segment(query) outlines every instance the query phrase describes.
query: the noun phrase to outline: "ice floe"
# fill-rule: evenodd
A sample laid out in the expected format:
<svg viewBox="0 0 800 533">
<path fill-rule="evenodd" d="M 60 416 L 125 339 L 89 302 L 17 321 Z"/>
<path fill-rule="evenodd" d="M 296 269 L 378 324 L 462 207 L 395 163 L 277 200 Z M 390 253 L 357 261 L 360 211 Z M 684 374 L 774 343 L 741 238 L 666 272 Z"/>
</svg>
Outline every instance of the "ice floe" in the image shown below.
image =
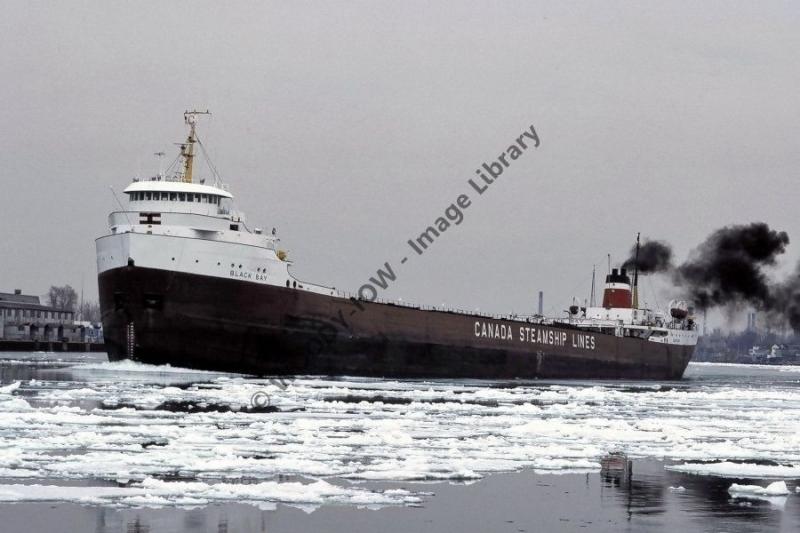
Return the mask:
<svg viewBox="0 0 800 533">
<path fill-rule="evenodd" d="M 780 509 L 784 508 L 787 501 L 787 497 L 790 493 L 784 481 L 776 481 L 765 487 L 757 485 L 746 485 L 732 484 L 728 491 L 733 498 L 742 499 L 758 500 L 767 502 L 773 507 Z"/>
<path fill-rule="evenodd" d="M 710 475 L 731 478 L 793 478 L 800 479 L 800 466 L 786 466 L 765 464 L 749 463 L 737 463 L 726 461 L 715 463 L 688 463 L 677 465 L 672 465 L 665 467 L 669 470 L 679 472 L 702 475 Z"/>
<path fill-rule="evenodd" d="M 634 458 L 647 457 L 677 461 L 673 471 L 732 477 L 800 479 L 800 389 L 795 385 L 758 387 L 738 384 L 676 383 L 431 382 L 364 379 L 295 379 L 285 389 L 270 380 L 124 362 L 90 363 L 68 369 L 74 381 L 48 380 L 46 372 L 17 392 L 0 394 L 0 477 L 70 482 L 80 479 L 125 486 L 88 487 L 82 496 L 93 502 L 120 501 L 130 505 L 185 505 L 224 500 L 229 493 L 247 501 L 239 488 L 265 484 L 254 502 L 280 501 L 303 505 L 343 502 L 368 505 L 409 505 L 417 495 L 365 491 L 359 481 L 471 481 L 493 473 L 526 470 L 553 473 L 600 471 L 600 458 L 613 449 Z M 269 409 L 253 410 L 250 399 L 261 391 L 269 396 Z M 70 490 L 55 488 L 42 489 L 40 494 L 71 501 Z M 29 489 L 4 484 L 0 489 L 23 500 Z M 276 480 L 286 475 L 304 480 L 294 487 Z M 194 483 L 199 485 L 159 485 L 163 483 Z"/>
<path fill-rule="evenodd" d="M 11 393 L 19 388 L 21 384 L 21 382 L 17 381 L 15 382 L 5 386 L 0 387 L 0 394 L 11 394 Z"/>
<path fill-rule="evenodd" d="M 756 370 L 765 370 L 783 372 L 800 372 L 800 366 L 796 365 L 775 365 L 759 364 L 727 363 L 695 362 L 690 363 L 695 367 L 699 367 L 716 368 L 723 367 L 740 368 L 751 371 Z"/>
<path fill-rule="evenodd" d="M 728 491 L 731 494 L 746 495 L 769 496 L 782 496 L 791 494 L 784 481 L 777 481 L 772 483 L 771 483 L 766 487 L 755 485 L 746 485 L 732 484 Z"/>
<path fill-rule="evenodd" d="M 157 373 L 203 374 L 210 375 L 219 375 L 224 373 L 218 372 L 175 367 L 168 364 L 162 365 L 150 365 L 128 360 L 111 362 L 87 363 L 76 366 L 81 370 L 89 370 L 107 372 L 134 372 Z"/>
<path fill-rule="evenodd" d="M 70 486 L 48 485 L 0 485 L 0 502 L 63 501 L 85 504 L 95 504 L 138 507 L 185 506 L 205 505 L 211 502 L 228 501 L 257 504 L 274 502 L 294 504 L 313 504 L 332 503 L 359 506 L 416 505 L 422 500 L 407 490 L 395 489 L 380 492 L 354 487 L 343 487 L 320 480 L 309 483 L 272 481 L 250 484 L 216 483 L 169 481 L 148 478 L 131 486 Z"/>
</svg>

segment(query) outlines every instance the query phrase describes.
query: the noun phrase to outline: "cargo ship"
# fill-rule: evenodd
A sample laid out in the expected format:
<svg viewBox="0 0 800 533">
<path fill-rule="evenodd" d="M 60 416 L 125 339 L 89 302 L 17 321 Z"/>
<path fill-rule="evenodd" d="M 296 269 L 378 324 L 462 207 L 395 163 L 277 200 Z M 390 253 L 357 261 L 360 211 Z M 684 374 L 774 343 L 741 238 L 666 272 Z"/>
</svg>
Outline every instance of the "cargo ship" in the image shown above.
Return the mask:
<svg viewBox="0 0 800 533">
<path fill-rule="evenodd" d="M 299 280 L 291 272 L 292 263 L 281 249 L 274 230 L 267 232 L 247 224 L 244 214 L 235 209 L 233 196 L 211 165 L 212 178 L 195 180 L 194 160 L 203 146 L 197 135 L 197 118 L 204 113 L 194 111 L 183 114 L 189 132 L 172 167 L 149 179 L 135 179 L 124 191 L 127 204 L 109 215 L 109 233 L 96 240 L 99 294 L 109 360 L 129 359 L 145 363 L 268 376 L 296 375 L 355 376 L 402 378 L 544 379 L 681 379 L 697 343 L 697 328 L 686 304 L 674 302 L 666 312 L 638 308 L 638 272 L 611 268 L 606 278 L 601 306 L 571 306 L 564 318 L 547 318 L 538 314 L 499 316 L 356 298 L 334 288 Z"/>
</svg>

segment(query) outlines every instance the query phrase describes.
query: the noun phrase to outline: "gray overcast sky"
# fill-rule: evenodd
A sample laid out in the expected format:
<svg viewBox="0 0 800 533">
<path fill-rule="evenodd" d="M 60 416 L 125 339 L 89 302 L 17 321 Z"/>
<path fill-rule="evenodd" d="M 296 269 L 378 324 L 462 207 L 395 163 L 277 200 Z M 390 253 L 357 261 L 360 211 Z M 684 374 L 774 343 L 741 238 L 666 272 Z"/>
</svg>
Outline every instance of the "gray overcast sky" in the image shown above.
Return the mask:
<svg viewBox="0 0 800 533">
<path fill-rule="evenodd" d="M 97 297 L 93 239 L 107 232 L 106 215 L 115 208 L 109 185 L 121 192 L 133 176 L 153 174 L 159 166 L 152 152 L 164 149 L 173 157 L 176 143 L 186 135 L 181 116 L 185 108 L 210 108 L 214 118 L 201 122 L 200 133 L 252 226 L 277 227 L 300 278 L 355 290 L 386 260 L 397 267 L 398 281 L 386 296 L 493 311 L 533 310 L 538 289 L 545 289 L 547 308 L 561 311 L 573 295 L 587 296 L 593 262 L 604 273 L 607 251 L 620 260 L 638 232 L 672 242 L 680 258 L 719 225 L 762 220 L 800 240 L 797 220 L 800 104 L 800 6 L 792 2 L 654 2 L 650 3 L 426 2 L 4 2 L 0 28 L 0 183 L 2 187 L 0 289 L 44 294 L 50 284 L 86 285 L 87 296 Z M 425 255 L 398 266 L 408 251 L 406 240 L 421 233 L 463 191 L 478 165 L 494 158 L 533 123 L 543 144 L 519 159 L 466 211 L 464 223 L 446 232 Z M 783 268 L 797 261 L 800 243 L 793 243 Z"/>
</svg>

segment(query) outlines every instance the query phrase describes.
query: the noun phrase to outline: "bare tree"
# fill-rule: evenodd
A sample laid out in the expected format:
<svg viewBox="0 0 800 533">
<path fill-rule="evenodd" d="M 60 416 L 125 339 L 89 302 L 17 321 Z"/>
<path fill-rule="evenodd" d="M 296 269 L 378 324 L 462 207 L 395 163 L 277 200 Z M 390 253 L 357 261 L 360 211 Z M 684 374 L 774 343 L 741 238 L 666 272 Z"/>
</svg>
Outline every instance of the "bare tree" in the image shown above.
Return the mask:
<svg viewBox="0 0 800 533">
<path fill-rule="evenodd" d="M 50 306 L 62 310 L 75 311 L 77 306 L 78 296 L 75 290 L 69 285 L 59 287 L 57 286 L 51 286 L 48 292 L 48 298 Z"/>
<path fill-rule="evenodd" d="M 80 310 L 79 314 L 82 321 L 86 321 L 94 323 L 99 323 L 101 320 L 101 315 L 99 303 L 91 301 L 86 301 L 80 306 Z"/>
</svg>

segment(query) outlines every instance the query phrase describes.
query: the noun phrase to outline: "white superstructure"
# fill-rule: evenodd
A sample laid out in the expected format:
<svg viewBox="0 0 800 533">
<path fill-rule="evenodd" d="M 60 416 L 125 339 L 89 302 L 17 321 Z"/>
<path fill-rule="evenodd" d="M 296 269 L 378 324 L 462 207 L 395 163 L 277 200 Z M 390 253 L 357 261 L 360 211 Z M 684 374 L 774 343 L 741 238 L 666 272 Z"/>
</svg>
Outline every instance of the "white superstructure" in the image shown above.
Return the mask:
<svg viewBox="0 0 800 533">
<path fill-rule="evenodd" d="M 108 221 L 110 233 L 96 240 L 98 273 L 128 265 L 200 275 L 248 281 L 334 295 L 333 288 L 301 282 L 291 275 L 285 252 L 276 249 L 278 241 L 274 230 L 268 234 L 257 228 L 247 227 L 244 215 L 234 208 L 233 196 L 216 176 L 213 185 L 192 182 L 194 145 L 199 143 L 195 129 L 196 112 L 186 112 L 185 120 L 190 129 L 189 137 L 181 147 L 181 166 L 172 176 L 159 175 L 148 180 L 136 180 L 124 190 L 127 206 L 110 214 Z"/>
<path fill-rule="evenodd" d="M 671 301 L 669 315 L 661 311 L 639 308 L 636 283 L 633 288 L 625 270 L 613 269 L 606 279 L 604 291 L 603 304 L 598 307 L 585 307 L 571 306 L 568 322 L 571 326 L 584 330 L 612 333 L 617 336 L 638 337 L 649 341 L 668 344 L 693 346 L 697 344 L 698 335 L 694 319 L 685 302 Z"/>
</svg>

